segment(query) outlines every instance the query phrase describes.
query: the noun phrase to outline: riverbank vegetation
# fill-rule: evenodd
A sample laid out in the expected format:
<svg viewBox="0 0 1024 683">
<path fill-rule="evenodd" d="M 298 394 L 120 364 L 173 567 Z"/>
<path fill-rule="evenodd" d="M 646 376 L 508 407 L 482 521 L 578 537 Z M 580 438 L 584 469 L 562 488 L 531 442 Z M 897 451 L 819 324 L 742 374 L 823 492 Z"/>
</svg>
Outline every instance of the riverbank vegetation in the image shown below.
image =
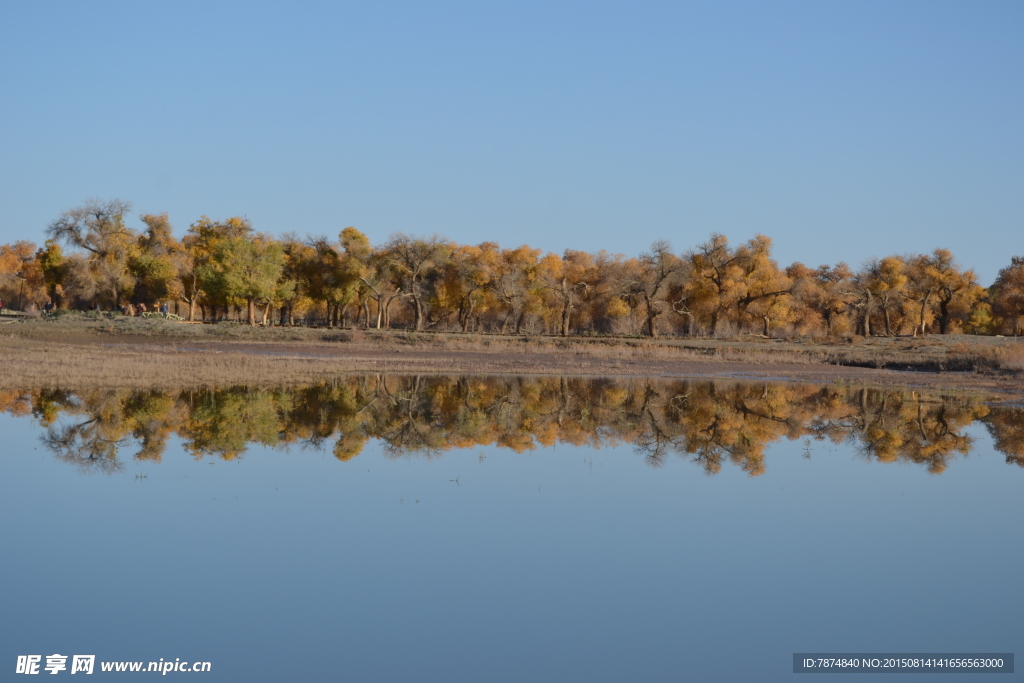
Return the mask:
<svg viewBox="0 0 1024 683">
<path fill-rule="evenodd" d="M 166 214 L 143 214 L 141 231 L 127 226 L 128 202 L 91 200 L 58 216 L 47 228 L 48 240 L 41 248 L 27 241 L 0 246 L 0 298 L 6 306 L 34 312 L 41 310 L 162 311 L 188 321 L 240 320 L 253 325 L 308 325 L 421 331 L 576 336 L 603 335 L 692 338 L 734 338 L 743 334 L 777 337 L 919 336 L 925 334 L 1019 335 L 1024 333 L 1024 257 L 1015 255 L 987 288 L 946 249 L 872 259 L 860 265 L 779 265 L 772 257 L 772 239 L 761 235 L 736 246 L 719 234 L 679 253 L 663 240 L 636 256 L 572 250 L 553 255 L 525 245 L 506 249 L 492 242 L 464 246 L 444 239 L 397 234 L 378 246 L 355 228 L 345 228 L 336 236 L 273 236 L 257 232 L 246 218 L 211 219 L 203 216 L 178 240 Z"/>
</svg>

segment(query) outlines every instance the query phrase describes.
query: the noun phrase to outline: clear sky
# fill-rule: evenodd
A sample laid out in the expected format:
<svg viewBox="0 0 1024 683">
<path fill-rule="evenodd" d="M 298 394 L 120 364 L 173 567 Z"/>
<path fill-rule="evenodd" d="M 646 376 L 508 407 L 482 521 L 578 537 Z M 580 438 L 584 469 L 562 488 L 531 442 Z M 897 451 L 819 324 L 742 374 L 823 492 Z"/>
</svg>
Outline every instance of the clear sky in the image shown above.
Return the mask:
<svg viewBox="0 0 1024 683">
<path fill-rule="evenodd" d="M 244 213 L 261 232 L 333 235 L 353 224 L 379 244 L 392 232 L 439 233 L 460 242 L 613 251 L 635 256 L 657 238 L 668 238 L 679 252 L 718 231 L 739 242 L 761 231 L 774 239 L 779 262 L 860 264 L 867 257 L 948 247 L 988 285 L 1011 255 L 1024 252 L 1024 2 L 615 2 L 339 3 L 317 2 L 40 2 L 0 5 L 0 243 L 26 238 L 41 242 L 47 223 L 90 196 L 131 200 L 139 212 L 168 212 L 179 236 L 203 213 L 217 219 Z"/>
</svg>

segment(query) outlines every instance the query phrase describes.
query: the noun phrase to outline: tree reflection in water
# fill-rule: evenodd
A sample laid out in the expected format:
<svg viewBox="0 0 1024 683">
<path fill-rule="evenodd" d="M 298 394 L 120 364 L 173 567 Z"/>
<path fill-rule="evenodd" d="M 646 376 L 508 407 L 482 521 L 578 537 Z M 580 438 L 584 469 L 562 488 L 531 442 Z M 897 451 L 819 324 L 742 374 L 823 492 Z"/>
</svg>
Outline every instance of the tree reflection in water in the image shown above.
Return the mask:
<svg viewBox="0 0 1024 683">
<path fill-rule="evenodd" d="M 514 377 L 389 376 L 373 375 L 302 387 L 258 388 L 236 387 L 168 392 L 149 390 L 99 390 L 74 393 L 50 389 L 0 393 L 0 410 L 15 415 L 31 415 L 47 429 L 42 441 L 59 458 L 89 471 L 116 472 L 122 468 L 119 452 L 134 447 L 136 460 L 160 461 L 170 436 L 177 435 L 193 458 L 238 459 L 252 443 L 275 447 L 297 445 L 331 449 L 341 462 L 357 457 L 369 439 L 379 440 L 387 457 L 436 457 L 450 449 L 493 445 L 519 452 L 560 443 L 600 448 L 628 443 L 654 467 L 675 456 L 690 460 L 712 475 L 731 463 L 753 476 L 765 472 L 765 447 L 782 439 L 805 439 L 854 444 L 864 457 L 881 462 L 905 461 L 922 465 L 931 473 L 942 473 L 951 459 L 969 454 L 973 442 L 964 430 L 975 421 L 983 422 L 1009 463 L 1024 465 L 1024 411 L 975 403 L 963 398 L 894 390 L 773 383 Z"/>
</svg>

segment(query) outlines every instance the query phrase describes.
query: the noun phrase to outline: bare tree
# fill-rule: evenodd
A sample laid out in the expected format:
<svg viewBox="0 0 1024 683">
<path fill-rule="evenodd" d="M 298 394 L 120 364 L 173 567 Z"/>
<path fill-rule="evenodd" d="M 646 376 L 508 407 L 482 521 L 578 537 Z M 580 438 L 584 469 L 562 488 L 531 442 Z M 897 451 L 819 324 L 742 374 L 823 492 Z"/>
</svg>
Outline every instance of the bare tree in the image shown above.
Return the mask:
<svg viewBox="0 0 1024 683">
<path fill-rule="evenodd" d="M 423 281 L 428 269 L 445 262 L 451 250 L 449 244 L 437 235 L 424 239 L 413 238 L 398 232 L 384 246 L 384 251 L 399 272 L 403 274 L 405 282 L 405 289 L 413 303 L 415 328 L 418 332 L 423 329 L 425 301 L 423 290 Z"/>
<path fill-rule="evenodd" d="M 88 253 L 87 262 L 100 290 L 108 292 L 115 307 L 120 305 L 123 294 L 130 292 L 132 281 L 128 264 L 137 247 L 137 234 L 125 225 L 124 217 L 131 209 L 131 203 L 115 199 L 105 201 L 93 198 L 87 200 L 82 206 L 66 211 L 48 226 L 46 233 L 48 237 Z"/>
<path fill-rule="evenodd" d="M 669 306 L 664 300 L 665 294 L 682 271 L 682 262 L 671 252 L 671 246 L 666 240 L 660 240 L 653 243 L 649 251 L 642 254 L 631 264 L 623 284 L 625 295 L 638 301 L 644 305 L 645 325 L 649 336 L 657 337 L 656 317 L 662 314 Z"/>
</svg>

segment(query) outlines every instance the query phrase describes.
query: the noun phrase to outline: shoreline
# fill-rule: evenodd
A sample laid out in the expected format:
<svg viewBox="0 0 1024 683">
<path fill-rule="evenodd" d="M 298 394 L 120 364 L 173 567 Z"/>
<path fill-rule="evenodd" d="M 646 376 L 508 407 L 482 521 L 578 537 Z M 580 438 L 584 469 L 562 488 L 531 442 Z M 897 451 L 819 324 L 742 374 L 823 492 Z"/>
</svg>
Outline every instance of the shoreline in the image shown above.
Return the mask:
<svg viewBox="0 0 1024 683">
<path fill-rule="evenodd" d="M 821 349 L 774 340 L 732 341 L 706 340 L 607 340 L 505 337 L 484 339 L 419 333 L 280 328 L 264 329 L 206 326 L 182 326 L 164 321 L 126 321 L 119 329 L 106 325 L 65 325 L 60 322 L 32 321 L 0 329 L 0 389 L 25 389 L 31 387 L 94 388 L 144 388 L 228 385 L 284 385 L 305 384 L 353 374 L 559 375 L 589 377 L 649 377 L 736 381 L 783 381 L 820 384 L 833 382 L 998 396 L 999 400 L 1024 401 L 1024 380 L 1019 373 L 909 370 L 863 367 L 821 362 Z M 940 346 L 930 338 L 921 347 L 930 354 L 922 362 L 933 363 Z M 849 352 L 847 348 L 834 346 L 834 353 Z M 880 341 L 891 348 L 900 340 Z"/>
</svg>

